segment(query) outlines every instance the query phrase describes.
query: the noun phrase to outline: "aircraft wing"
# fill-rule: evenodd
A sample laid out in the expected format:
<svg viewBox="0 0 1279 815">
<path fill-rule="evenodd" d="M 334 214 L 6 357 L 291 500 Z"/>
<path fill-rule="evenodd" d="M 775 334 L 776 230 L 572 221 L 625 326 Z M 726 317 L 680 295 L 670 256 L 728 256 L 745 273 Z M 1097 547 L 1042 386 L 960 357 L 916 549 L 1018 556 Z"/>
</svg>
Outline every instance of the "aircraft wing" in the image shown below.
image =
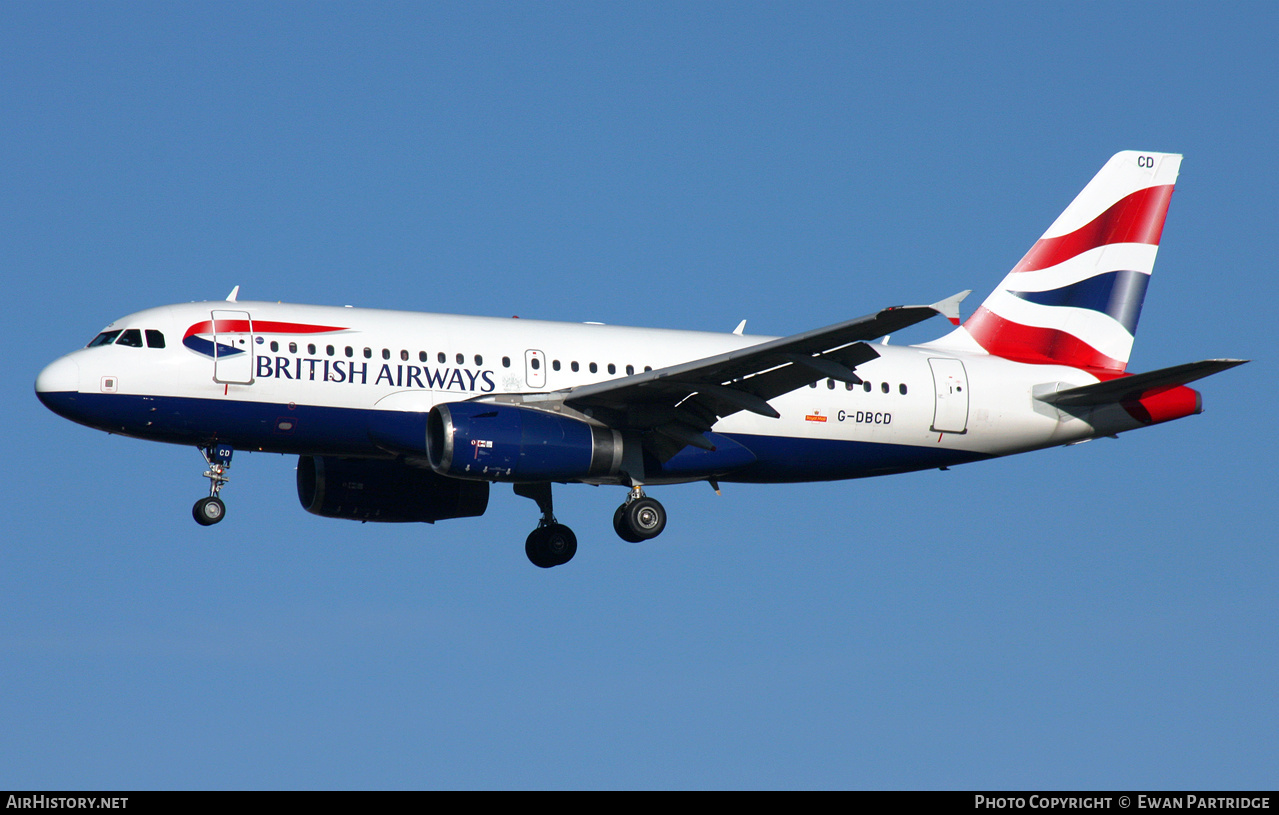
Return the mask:
<svg viewBox="0 0 1279 815">
<path fill-rule="evenodd" d="M 860 384 L 855 367 L 880 356 L 867 342 L 942 313 L 954 321 L 958 319 L 958 304 L 968 291 L 931 305 L 890 307 L 866 316 L 701 359 L 621 378 L 557 391 L 545 396 L 597 417 L 619 430 L 654 431 L 663 438 L 646 437 L 646 446 L 661 459 L 669 458 L 687 444 L 710 449 L 711 445 L 702 435 L 719 419 L 744 410 L 772 418 L 780 417 L 768 400 L 825 378 Z"/>
</svg>

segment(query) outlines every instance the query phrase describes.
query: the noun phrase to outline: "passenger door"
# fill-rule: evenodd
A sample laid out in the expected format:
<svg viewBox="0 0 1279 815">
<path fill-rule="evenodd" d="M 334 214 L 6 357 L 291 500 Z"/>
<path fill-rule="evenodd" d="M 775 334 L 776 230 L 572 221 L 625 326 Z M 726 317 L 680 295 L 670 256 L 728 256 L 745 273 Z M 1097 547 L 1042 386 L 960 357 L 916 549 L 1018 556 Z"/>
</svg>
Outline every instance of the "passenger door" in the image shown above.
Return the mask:
<svg viewBox="0 0 1279 815">
<path fill-rule="evenodd" d="M 214 380 L 219 383 L 234 384 L 252 384 L 254 380 L 253 328 L 250 313 L 243 311 L 215 310 L 212 313 L 214 350 Z"/>
<path fill-rule="evenodd" d="M 930 358 L 929 362 L 934 380 L 936 397 L 934 422 L 931 429 L 935 432 L 966 433 L 966 424 L 969 411 L 969 396 L 965 370 L 961 361 L 953 359 Z"/>
</svg>

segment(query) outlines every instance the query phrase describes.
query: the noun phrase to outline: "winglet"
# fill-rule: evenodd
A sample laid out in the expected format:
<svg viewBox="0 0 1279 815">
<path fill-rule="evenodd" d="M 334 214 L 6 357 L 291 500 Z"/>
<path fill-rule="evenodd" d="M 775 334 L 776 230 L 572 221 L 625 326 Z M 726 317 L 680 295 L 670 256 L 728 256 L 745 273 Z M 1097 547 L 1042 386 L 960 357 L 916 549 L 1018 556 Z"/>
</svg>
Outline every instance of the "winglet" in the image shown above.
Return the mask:
<svg viewBox="0 0 1279 815">
<path fill-rule="evenodd" d="M 228 302 L 236 302 L 238 295 L 239 290 L 240 286 L 236 285 L 227 297 L 226 300 Z"/>
<path fill-rule="evenodd" d="M 971 292 L 971 290 L 965 290 L 943 300 L 933 304 L 930 307 L 947 318 L 953 325 L 960 326 L 960 318 L 959 305 Z"/>
</svg>

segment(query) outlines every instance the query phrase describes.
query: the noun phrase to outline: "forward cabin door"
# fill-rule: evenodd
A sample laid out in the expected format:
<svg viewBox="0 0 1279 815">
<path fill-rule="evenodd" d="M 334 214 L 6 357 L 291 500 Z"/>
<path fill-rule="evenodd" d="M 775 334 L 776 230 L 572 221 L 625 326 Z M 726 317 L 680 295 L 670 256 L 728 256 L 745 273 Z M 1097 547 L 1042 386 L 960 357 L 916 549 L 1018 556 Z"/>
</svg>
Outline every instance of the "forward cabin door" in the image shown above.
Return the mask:
<svg viewBox="0 0 1279 815">
<path fill-rule="evenodd" d="M 929 362 L 934 380 L 936 397 L 934 421 L 931 429 L 935 432 L 965 433 L 969 409 L 969 395 L 965 369 L 961 361 L 954 359 L 930 358 Z"/>
<path fill-rule="evenodd" d="M 214 350 L 214 380 L 219 383 L 234 384 L 252 384 L 254 380 L 254 361 L 252 320 L 249 313 L 244 311 L 214 310 L 212 314 Z"/>
</svg>

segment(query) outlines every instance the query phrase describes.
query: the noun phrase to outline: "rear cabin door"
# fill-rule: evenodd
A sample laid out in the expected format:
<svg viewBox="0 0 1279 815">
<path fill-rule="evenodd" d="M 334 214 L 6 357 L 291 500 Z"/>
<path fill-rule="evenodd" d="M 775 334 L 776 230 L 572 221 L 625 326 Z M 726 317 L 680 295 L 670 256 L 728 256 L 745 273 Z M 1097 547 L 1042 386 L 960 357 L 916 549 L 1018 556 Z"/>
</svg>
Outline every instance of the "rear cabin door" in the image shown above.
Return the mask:
<svg viewBox="0 0 1279 815">
<path fill-rule="evenodd" d="M 253 329 L 250 314 L 244 311 L 214 310 L 212 314 L 214 341 L 214 380 L 219 383 L 238 384 L 252 384 L 254 380 L 253 352 Z"/>
<path fill-rule="evenodd" d="M 931 429 L 935 432 L 965 433 L 969 409 L 969 395 L 965 369 L 961 361 L 953 359 L 937 358 L 930 358 L 929 362 L 934 380 L 936 397 L 934 421 Z"/>
</svg>

